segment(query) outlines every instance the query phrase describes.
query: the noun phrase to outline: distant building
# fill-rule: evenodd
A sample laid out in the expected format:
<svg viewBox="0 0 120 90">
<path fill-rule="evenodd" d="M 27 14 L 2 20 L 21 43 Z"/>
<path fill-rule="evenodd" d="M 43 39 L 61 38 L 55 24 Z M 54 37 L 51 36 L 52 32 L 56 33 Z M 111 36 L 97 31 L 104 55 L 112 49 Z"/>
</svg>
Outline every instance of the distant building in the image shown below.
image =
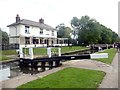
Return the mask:
<svg viewBox="0 0 120 90">
<path fill-rule="evenodd" d="M 16 22 L 9 25 L 6 27 L 9 27 L 9 43 L 12 44 L 17 44 L 23 46 L 29 47 L 33 46 L 31 47 L 37 46 L 35 47 L 51 46 L 67 46 L 68 40 L 67 38 L 57 38 L 57 30 L 50 26 L 44 23 L 44 19 L 41 18 L 39 21 L 40 22 L 37 22 L 25 19 L 20 19 L 19 15 L 17 15 L 16 18 Z"/>
</svg>

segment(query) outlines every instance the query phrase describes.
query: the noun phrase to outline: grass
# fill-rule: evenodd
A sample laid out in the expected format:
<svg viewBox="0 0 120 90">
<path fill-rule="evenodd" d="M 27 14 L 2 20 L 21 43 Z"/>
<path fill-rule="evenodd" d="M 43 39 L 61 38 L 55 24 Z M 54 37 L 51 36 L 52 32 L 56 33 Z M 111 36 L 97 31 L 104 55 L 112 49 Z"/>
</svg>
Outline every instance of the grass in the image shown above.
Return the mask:
<svg viewBox="0 0 120 90">
<path fill-rule="evenodd" d="M 0 56 L 0 60 L 4 60 L 11 59 L 11 58 L 5 56 L 10 55 L 17 55 L 17 54 L 16 50 L 2 50 L 2 56 Z M 86 49 L 86 47 L 74 46 L 70 47 L 61 47 L 61 53 L 69 52 L 77 50 L 81 50 Z M 47 48 L 34 48 L 33 51 L 34 55 L 39 55 L 43 56 L 47 55 Z M 58 51 L 57 50 L 59 49 L 56 48 L 52 48 L 52 52 L 57 52 L 58 55 Z M 28 49 L 23 49 L 23 52 L 26 54 L 28 54 Z"/>
<path fill-rule="evenodd" d="M 83 50 L 88 49 L 86 47 L 74 46 L 70 47 L 61 47 L 61 53 L 64 53 L 78 50 Z M 34 48 L 33 52 L 35 56 L 36 55 L 47 55 L 47 48 Z M 58 52 L 58 49 L 56 48 L 52 48 L 52 52 Z M 24 48 L 24 53 L 25 51 L 28 55 L 28 50 L 27 48 L 26 52 Z"/>
<path fill-rule="evenodd" d="M 116 49 L 112 48 L 110 49 L 108 49 L 102 52 L 98 52 L 101 53 L 108 53 L 108 58 L 95 59 L 92 60 L 95 60 L 100 61 L 106 63 L 107 64 L 111 64 L 113 60 L 113 58 L 114 58 L 117 51 Z"/>
<path fill-rule="evenodd" d="M 101 82 L 103 78 L 105 75 L 105 73 L 101 71 L 91 70 L 76 68 L 66 68 L 64 69 L 49 75 L 40 79 L 35 80 L 22 85 L 16 88 L 97 88 Z"/>
<path fill-rule="evenodd" d="M 86 47 L 74 46 L 72 47 L 61 47 L 61 53 L 64 53 L 78 50 L 83 50 L 88 49 Z M 39 54 L 43 55 L 47 54 L 47 52 L 46 48 L 34 48 L 34 54 L 37 55 L 38 54 L 39 56 Z M 52 52 L 58 52 L 58 49 L 56 48 L 52 48 Z"/>
<path fill-rule="evenodd" d="M 0 61 L 4 61 L 6 60 L 13 59 L 11 57 L 7 57 L 7 55 L 17 55 L 17 54 L 16 50 L 0 50 L 1 54 L 0 57 Z"/>
<path fill-rule="evenodd" d="M 17 55 L 17 54 L 16 50 L 2 50 L 2 55 Z"/>
<path fill-rule="evenodd" d="M 88 49 L 86 47 L 78 46 L 73 46 L 71 47 L 62 47 L 61 49 L 62 53 L 70 52 L 73 51 L 79 50 L 83 50 Z"/>
<path fill-rule="evenodd" d="M 3 61 L 11 59 L 10 57 L 6 57 L 5 55 L 0 55 L 0 61 Z"/>
</svg>

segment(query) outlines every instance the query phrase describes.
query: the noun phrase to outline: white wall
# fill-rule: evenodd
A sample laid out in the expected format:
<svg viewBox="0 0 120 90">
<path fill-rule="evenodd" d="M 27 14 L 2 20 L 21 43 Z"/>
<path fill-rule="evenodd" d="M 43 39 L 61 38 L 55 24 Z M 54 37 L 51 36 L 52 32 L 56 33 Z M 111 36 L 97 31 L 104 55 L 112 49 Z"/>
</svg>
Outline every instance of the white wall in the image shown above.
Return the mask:
<svg viewBox="0 0 120 90">
<path fill-rule="evenodd" d="M 20 37 L 20 43 L 21 45 L 25 45 L 25 38 L 24 37 Z"/>
<path fill-rule="evenodd" d="M 30 26 L 29 29 L 30 34 L 26 34 L 25 31 L 25 25 L 17 25 L 15 26 L 10 26 L 9 29 L 9 35 L 10 39 L 9 37 L 9 43 L 21 43 L 23 45 L 25 43 L 24 38 L 23 37 L 29 37 L 29 36 L 36 37 L 50 38 L 57 38 L 57 32 L 58 31 L 54 30 L 54 36 L 52 36 L 52 32 L 53 31 L 49 30 L 44 29 L 43 31 L 43 34 L 40 34 L 40 28 L 38 27 Z M 19 38 L 13 37 L 16 36 L 20 36 L 20 35 L 24 36 L 21 38 L 20 37 L 20 41 L 19 40 Z"/>
<path fill-rule="evenodd" d="M 19 43 L 19 38 L 9 38 L 9 43 L 12 44 Z"/>
<path fill-rule="evenodd" d="M 54 36 L 52 36 L 52 31 L 50 29 L 49 31 L 44 29 L 43 32 L 43 34 L 40 34 L 40 28 L 38 27 L 30 26 L 29 29 L 30 34 L 26 34 L 25 31 L 25 25 L 20 25 L 21 30 L 20 28 L 20 34 L 24 36 L 28 36 L 39 37 L 43 37 L 44 39 L 44 37 L 57 38 L 57 31 L 54 31 Z M 48 34 L 50 35 L 47 35 Z"/>
<path fill-rule="evenodd" d="M 12 36 L 19 36 L 20 32 L 20 25 L 15 25 L 17 26 L 10 26 L 9 29 L 9 35 Z"/>
</svg>

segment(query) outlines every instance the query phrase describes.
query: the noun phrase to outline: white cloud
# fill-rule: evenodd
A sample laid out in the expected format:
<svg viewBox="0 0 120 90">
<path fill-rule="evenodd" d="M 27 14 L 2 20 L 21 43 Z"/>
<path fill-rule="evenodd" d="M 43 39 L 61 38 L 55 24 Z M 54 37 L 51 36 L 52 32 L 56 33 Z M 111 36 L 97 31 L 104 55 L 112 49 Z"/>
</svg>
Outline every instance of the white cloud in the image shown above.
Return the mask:
<svg viewBox="0 0 120 90">
<path fill-rule="evenodd" d="M 118 32 L 118 21 L 117 23 L 118 17 L 118 0 L 114 1 L 116 0 L 1 0 L 0 3 L 0 12 L 1 10 L 0 19 L 0 27 L 7 31 L 8 33 L 8 28 L 6 28 L 6 26 L 14 22 L 16 14 L 19 14 L 21 18 L 28 19 L 36 21 L 38 21 L 41 17 L 45 19 L 45 23 L 46 23 L 54 27 L 59 24 L 61 23 L 65 23 L 65 24 L 70 26 L 70 24 L 69 23 L 72 18 L 72 17 L 76 16 L 79 18 L 84 15 L 87 15 L 91 17 L 92 18 L 94 18 L 102 24 L 112 29 L 113 31 Z"/>
</svg>

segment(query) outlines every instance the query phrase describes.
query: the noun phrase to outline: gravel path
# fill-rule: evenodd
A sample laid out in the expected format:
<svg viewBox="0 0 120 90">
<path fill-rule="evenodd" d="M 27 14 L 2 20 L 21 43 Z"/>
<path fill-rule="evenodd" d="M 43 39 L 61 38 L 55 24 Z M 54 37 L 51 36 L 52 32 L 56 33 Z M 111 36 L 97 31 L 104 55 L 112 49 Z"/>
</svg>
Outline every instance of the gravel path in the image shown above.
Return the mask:
<svg viewBox="0 0 120 90">
<path fill-rule="evenodd" d="M 18 86 L 26 83 L 33 80 L 44 77 L 45 76 L 58 71 L 63 69 L 67 67 L 72 67 L 83 68 L 95 70 L 98 70 L 106 72 L 106 75 L 103 80 L 99 87 L 100 88 L 117 88 L 118 86 L 118 54 L 115 55 L 117 56 L 115 56 L 113 61 L 111 65 L 110 65 L 100 62 L 93 60 L 86 59 L 80 60 L 75 60 L 64 62 L 63 61 L 63 65 L 61 67 L 55 68 L 41 73 L 35 74 L 37 75 L 33 75 L 27 74 L 23 75 L 13 78 L 12 78 L 8 80 L 6 80 L 2 82 L 0 82 L 0 86 L 2 83 L 2 87 L 5 88 L 16 88 Z"/>
</svg>

